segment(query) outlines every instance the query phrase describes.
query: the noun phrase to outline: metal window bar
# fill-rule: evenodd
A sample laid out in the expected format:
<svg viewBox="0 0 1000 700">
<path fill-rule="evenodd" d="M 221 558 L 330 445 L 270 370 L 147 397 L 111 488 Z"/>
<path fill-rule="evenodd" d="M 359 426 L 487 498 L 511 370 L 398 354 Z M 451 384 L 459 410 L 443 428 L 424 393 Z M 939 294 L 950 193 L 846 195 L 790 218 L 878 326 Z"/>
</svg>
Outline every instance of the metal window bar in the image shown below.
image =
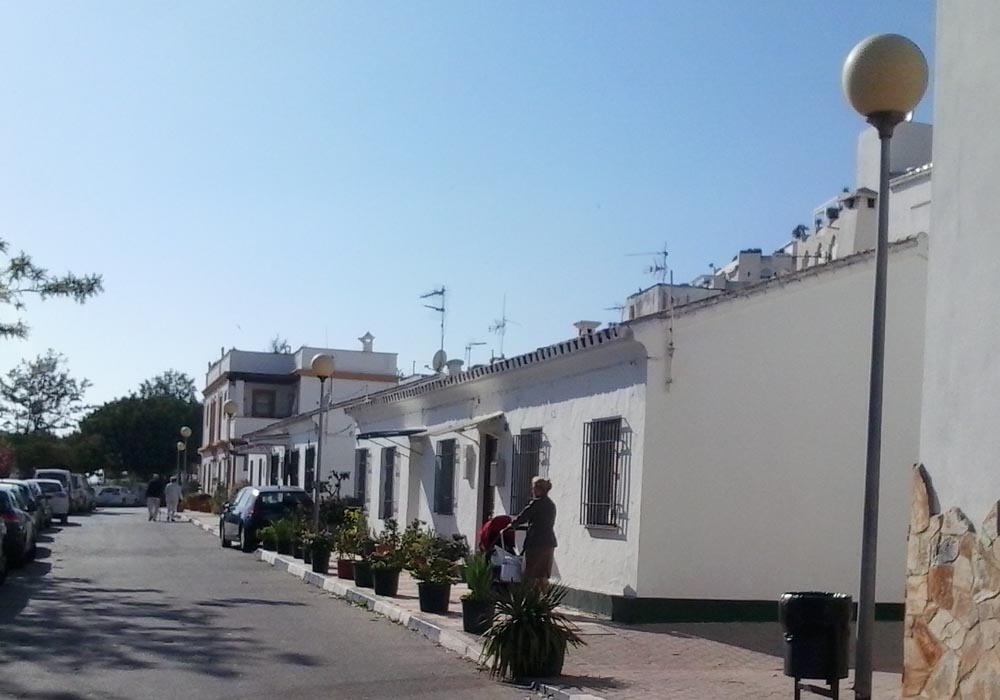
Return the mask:
<svg viewBox="0 0 1000 700">
<path fill-rule="evenodd" d="M 621 461 L 621 418 L 612 418 L 592 421 L 584 425 L 581 518 L 582 524 L 589 526 L 616 527 L 617 523 L 616 495 Z"/>
<path fill-rule="evenodd" d="M 355 454 L 355 495 L 364 506 L 367 493 L 367 474 L 369 454 L 369 449 L 356 449 Z"/>
<path fill-rule="evenodd" d="M 531 480 L 539 474 L 542 434 L 540 429 L 524 430 L 514 437 L 511 484 L 511 511 L 516 514 L 526 507 L 531 498 Z"/>
<path fill-rule="evenodd" d="M 316 449 L 313 445 L 306 448 L 305 457 L 305 464 L 304 487 L 307 493 L 312 494 L 315 476 L 315 465 Z"/>
<path fill-rule="evenodd" d="M 436 459 L 434 513 L 449 515 L 453 514 L 454 480 L 456 452 L 456 440 L 445 440 L 438 443 L 438 454 Z"/>
<path fill-rule="evenodd" d="M 290 455 L 288 481 L 290 486 L 298 487 L 299 475 L 299 468 L 300 454 L 297 449 L 292 451 Z"/>
<path fill-rule="evenodd" d="M 269 485 L 277 485 L 279 476 L 279 455 L 273 452 L 270 457 L 270 464 Z"/>
<path fill-rule="evenodd" d="M 382 448 L 382 496 L 379 517 L 384 520 L 393 517 L 394 485 L 395 455 L 395 447 Z"/>
</svg>

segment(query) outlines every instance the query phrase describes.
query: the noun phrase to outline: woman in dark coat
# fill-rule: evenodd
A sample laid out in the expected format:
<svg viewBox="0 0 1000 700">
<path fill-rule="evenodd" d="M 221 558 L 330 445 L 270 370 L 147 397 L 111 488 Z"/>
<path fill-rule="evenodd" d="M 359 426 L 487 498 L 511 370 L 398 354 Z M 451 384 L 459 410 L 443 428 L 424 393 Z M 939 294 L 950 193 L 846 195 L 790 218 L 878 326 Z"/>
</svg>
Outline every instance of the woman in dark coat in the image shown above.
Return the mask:
<svg viewBox="0 0 1000 700">
<path fill-rule="evenodd" d="M 509 527 L 527 529 L 523 549 L 525 559 L 524 578 L 526 582 L 532 581 L 547 584 L 551 574 L 557 541 L 554 532 L 554 525 L 556 514 L 556 506 L 548 495 L 552 485 L 550 480 L 540 477 L 532 478 L 533 498 Z"/>
</svg>

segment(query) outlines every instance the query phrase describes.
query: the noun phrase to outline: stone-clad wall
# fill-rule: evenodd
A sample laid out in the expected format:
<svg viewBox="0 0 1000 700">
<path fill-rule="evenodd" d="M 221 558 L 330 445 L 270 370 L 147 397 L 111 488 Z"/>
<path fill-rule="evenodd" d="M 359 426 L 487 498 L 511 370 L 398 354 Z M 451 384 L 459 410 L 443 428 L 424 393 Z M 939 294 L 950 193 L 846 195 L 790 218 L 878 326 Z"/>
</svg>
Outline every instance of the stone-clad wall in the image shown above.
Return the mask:
<svg viewBox="0 0 1000 700">
<path fill-rule="evenodd" d="M 975 700 L 1000 699 L 1000 546 L 997 505 L 993 507 L 979 532 L 960 510 L 955 507 L 940 514 L 926 470 L 919 466 L 914 469 L 912 507 L 908 546 L 908 569 L 904 647 L 903 698 L 923 700 Z"/>
</svg>

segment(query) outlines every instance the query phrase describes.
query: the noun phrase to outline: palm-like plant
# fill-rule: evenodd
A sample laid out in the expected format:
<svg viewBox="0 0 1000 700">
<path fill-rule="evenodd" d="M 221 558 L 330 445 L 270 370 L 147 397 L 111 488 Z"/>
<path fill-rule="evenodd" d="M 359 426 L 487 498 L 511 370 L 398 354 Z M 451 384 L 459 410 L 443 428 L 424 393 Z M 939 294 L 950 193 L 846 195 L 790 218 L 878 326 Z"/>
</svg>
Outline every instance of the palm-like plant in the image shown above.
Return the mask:
<svg viewBox="0 0 1000 700">
<path fill-rule="evenodd" d="M 557 611 L 567 592 L 562 586 L 527 583 L 512 588 L 498 598 L 496 611 L 490 628 L 485 633 L 481 662 L 488 667 L 491 677 L 503 679 L 516 679 L 559 675 L 567 646 L 581 647 L 584 643 L 577 633 L 579 629 L 563 614 Z"/>
</svg>

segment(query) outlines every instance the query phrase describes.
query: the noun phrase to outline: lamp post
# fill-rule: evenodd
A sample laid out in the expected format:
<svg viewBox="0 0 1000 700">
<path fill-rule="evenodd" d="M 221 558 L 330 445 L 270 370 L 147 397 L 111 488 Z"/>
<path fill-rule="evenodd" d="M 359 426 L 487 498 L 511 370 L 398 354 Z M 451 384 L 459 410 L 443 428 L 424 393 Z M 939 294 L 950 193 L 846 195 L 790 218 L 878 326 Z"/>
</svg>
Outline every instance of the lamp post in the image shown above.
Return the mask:
<svg viewBox="0 0 1000 700">
<path fill-rule="evenodd" d="M 182 486 L 187 479 L 187 444 L 192 432 L 191 428 L 187 426 L 182 426 L 180 430 L 180 434 L 182 437 L 184 445 L 184 455 L 183 471 L 177 476 Z"/>
<path fill-rule="evenodd" d="M 186 449 L 186 444 L 182 441 L 176 441 L 177 461 L 177 473 L 180 474 L 181 470 L 181 466 L 183 455 Z"/>
<path fill-rule="evenodd" d="M 238 405 L 234 400 L 230 399 L 223 404 L 223 411 L 227 417 L 227 434 L 228 440 L 226 477 L 227 479 L 227 488 L 232 485 L 228 483 L 231 475 L 235 482 L 235 461 L 233 457 L 233 425 L 234 419 L 238 411 Z"/>
<path fill-rule="evenodd" d="M 878 208 L 878 216 L 867 436 L 863 525 L 854 691 L 856 700 L 870 700 L 872 680 L 872 652 L 874 627 L 880 468 L 888 247 L 890 148 L 893 131 L 918 104 L 928 85 L 928 67 L 924 55 L 911 40 L 895 33 L 869 37 L 855 46 L 846 59 L 842 75 L 843 90 L 849 102 L 878 131 L 881 149 Z"/>
<path fill-rule="evenodd" d="M 322 465 L 322 454 L 325 418 L 325 397 L 324 393 L 326 380 L 331 378 L 335 370 L 334 358 L 326 354 L 318 354 L 311 360 L 311 369 L 314 375 L 320 379 L 320 390 L 318 422 L 318 434 L 316 456 L 316 463 L 314 464 L 313 483 L 313 528 L 318 531 L 319 527 L 319 484 Z"/>
</svg>

